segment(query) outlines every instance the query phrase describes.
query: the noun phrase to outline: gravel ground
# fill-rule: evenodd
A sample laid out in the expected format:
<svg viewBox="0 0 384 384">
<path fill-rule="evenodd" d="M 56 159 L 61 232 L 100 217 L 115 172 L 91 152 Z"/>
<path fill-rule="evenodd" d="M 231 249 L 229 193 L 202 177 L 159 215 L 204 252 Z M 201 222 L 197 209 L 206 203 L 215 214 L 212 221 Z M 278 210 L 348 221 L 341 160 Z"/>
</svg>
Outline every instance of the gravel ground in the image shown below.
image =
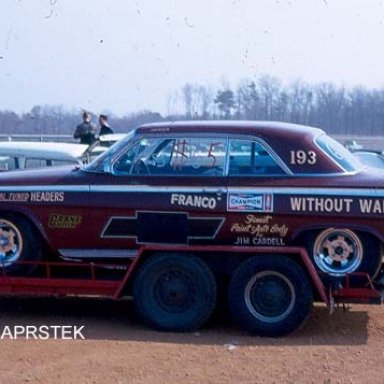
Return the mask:
<svg viewBox="0 0 384 384">
<path fill-rule="evenodd" d="M 288 337 L 278 339 L 251 337 L 235 327 L 227 316 L 216 316 L 203 330 L 190 334 L 162 333 L 145 328 L 135 317 L 131 302 L 88 298 L 84 299 L 72 298 L 61 299 L 51 298 L 0 298 L 1 313 L 0 330 L 19 325 L 45 326 L 62 325 L 84 327 L 82 333 L 86 340 L 37 340 L 21 338 L 14 340 L 5 337 L 0 342 L 0 383 L 178 383 L 384 383 L 384 361 L 384 325 L 383 306 L 353 305 L 344 311 L 341 307 L 331 317 L 323 305 L 315 306 L 311 317 L 303 328 Z"/>
</svg>

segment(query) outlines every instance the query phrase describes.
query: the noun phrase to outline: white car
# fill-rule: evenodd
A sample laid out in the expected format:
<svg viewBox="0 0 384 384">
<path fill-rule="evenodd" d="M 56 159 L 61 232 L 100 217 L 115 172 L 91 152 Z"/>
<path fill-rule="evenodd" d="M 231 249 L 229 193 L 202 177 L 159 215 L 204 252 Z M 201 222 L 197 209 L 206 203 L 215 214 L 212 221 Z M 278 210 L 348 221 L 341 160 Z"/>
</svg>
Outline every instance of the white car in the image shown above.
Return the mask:
<svg viewBox="0 0 384 384">
<path fill-rule="evenodd" d="M 371 150 L 357 150 L 359 151 L 354 151 L 353 154 L 365 165 L 369 167 L 374 168 L 381 170 L 383 170 L 384 168 L 384 155 L 382 152 Z"/>
<path fill-rule="evenodd" d="M 86 153 L 88 157 L 88 161 L 92 160 L 99 155 L 104 152 L 111 146 L 126 136 L 127 134 L 123 133 L 125 134 L 113 133 L 115 134 L 108 134 L 100 136 L 97 139 L 94 143 L 90 145 Z"/>
<path fill-rule="evenodd" d="M 29 169 L 72 164 L 80 164 L 87 159 L 86 153 L 88 146 L 83 144 L 48 142 L 39 142 L 5 141 L 0 143 L 0 171 L 6 171 L 24 169 Z"/>
</svg>

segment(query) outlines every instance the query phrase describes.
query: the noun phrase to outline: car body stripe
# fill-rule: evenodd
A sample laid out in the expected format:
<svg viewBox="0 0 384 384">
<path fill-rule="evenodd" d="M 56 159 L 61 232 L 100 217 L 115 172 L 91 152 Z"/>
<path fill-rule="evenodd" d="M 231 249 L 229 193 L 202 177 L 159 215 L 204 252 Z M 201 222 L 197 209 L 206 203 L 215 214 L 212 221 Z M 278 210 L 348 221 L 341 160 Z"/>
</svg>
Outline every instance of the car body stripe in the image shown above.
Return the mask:
<svg viewBox="0 0 384 384">
<path fill-rule="evenodd" d="M 224 193 L 228 192 L 233 193 L 267 193 L 277 195 L 329 195 L 334 196 L 363 196 L 384 197 L 384 189 L 366 188 L 347 188 L 325 187 L 319 188 L 305 187 L 230 187 L 227 189 L 223 187 L 194 187 L 172 186 L 149 186 L 145 185 L 141 186 L 137 185 L 132 186 L 126 185 L 40 185 L 22 186 L 0 186 L 0 192 L 20 192 L 43 191 L 85 192 L 98 193 L 134 193 L 138 192 L 143 193 L 169 193 L 173 192 L 190 193 Z"/>
<path fill-rule="evenodd" d="M 48 192 L 52 191 L 73 192 L 89 192 L 91 186 L 87 185 L 23 185 L 21 186 L 0 186 L 0 192 Z"/>
</svg>

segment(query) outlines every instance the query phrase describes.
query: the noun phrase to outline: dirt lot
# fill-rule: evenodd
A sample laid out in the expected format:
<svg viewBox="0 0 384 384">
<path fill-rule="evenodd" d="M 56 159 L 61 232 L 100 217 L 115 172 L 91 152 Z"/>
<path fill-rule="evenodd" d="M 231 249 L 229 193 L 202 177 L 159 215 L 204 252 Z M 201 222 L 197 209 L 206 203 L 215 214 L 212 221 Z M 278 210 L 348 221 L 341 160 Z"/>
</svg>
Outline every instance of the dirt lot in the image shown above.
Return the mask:
<svg viewBox="0 0 384 384">
<path fill-rule="evenodd" d="M 65 299 L 45 298 L 0 298 L 1 309 L 0 332 L 7 326 L 24 325 L 62 325 L 85 326 L 83 333 L 87 340 L 16 340 L 4 339 L 0 341 L 0 383 L 184 383 L 384 383 L 384 307 L 355 305 L 345 312 L 341 309 L 331 316 L 323 306 L 316 306 L 311 317 L 303 329 L 288 337 L 280 339 L 250 337 L 232 325 L 227 317 L 218 317 L 199 332 L 192 334 L 162 333 L 147 329 L 136 319 L 130 301 L 114 302 L 109 300 L 69 298 Z"/>
</svg>

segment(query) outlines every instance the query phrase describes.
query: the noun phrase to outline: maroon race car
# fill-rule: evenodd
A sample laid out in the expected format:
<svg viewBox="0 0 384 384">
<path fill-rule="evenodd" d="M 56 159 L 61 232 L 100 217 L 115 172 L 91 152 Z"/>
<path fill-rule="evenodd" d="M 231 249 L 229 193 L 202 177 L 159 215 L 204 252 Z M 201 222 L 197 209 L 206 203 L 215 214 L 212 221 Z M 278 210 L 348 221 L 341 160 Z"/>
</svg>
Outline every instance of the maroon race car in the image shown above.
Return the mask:
<svg viewBox="0 0 384 384">
<path fill-rule="evenodd" d="M 381 248 L 384 238 L 384 175 L 364 169 L 350 152 L 319 129 L 289 124 L 268 122 L 192 122 L 148 124 L 137 128 L 91 163 L 85 166 L 0 174 L 0 261 L 9 273 L 25 272 L 26 266 L 14 263 L 21 260 L 37 260 L 52 254 L 65 259 L 92 260 L 134 260 L 141 245 L 184 246 L 204 245 L 237 246 L 302 246 L 307 249 L 316 269 L 324 275 L 337 277 L 358 271 L 377 278 L 382 260 Z M 240 255 L 230 253 L 210 264 L 216 275 L 223 269 L 229 279 Z"/>
<path fill-rule="evenodd" d="M 193 122 L 147 124 L 136 129 L 88 165 L 0 174 L 0 261 L 6 274 L 26 274 L 32 272 L 31 264 L 19 261 L 34 261 L 53 257 L 67 260 L 92 261 L 96 260 L 131 265 L 136 268 L 132 289 L 136 304 L 143 318 L 164 330 L 194 330 L 207 320 L 216 301 L 216 284 L 220 291 L 229 281 L 228 298 L 232 311 L 249 330 L 266 335 L 280 335 L 297 328 L 308 316 L 312 303 L 312 290 L 307 275 L 297 263 L 275 252 L 293 246 L 305 247 L 320 276 L 338 282 L 351 273 L 363 272 L 382 284 L 382 245 L 384 238 L 384 175 L 364 168 L 349 151 L 319 129 L 289 124 L 266 122 Z M 251 257 L 252 247 L 265 247 L 264 257 Z M 144 246 L 152 251 L 148 258 L 135 264 Z"/>
</svg>

